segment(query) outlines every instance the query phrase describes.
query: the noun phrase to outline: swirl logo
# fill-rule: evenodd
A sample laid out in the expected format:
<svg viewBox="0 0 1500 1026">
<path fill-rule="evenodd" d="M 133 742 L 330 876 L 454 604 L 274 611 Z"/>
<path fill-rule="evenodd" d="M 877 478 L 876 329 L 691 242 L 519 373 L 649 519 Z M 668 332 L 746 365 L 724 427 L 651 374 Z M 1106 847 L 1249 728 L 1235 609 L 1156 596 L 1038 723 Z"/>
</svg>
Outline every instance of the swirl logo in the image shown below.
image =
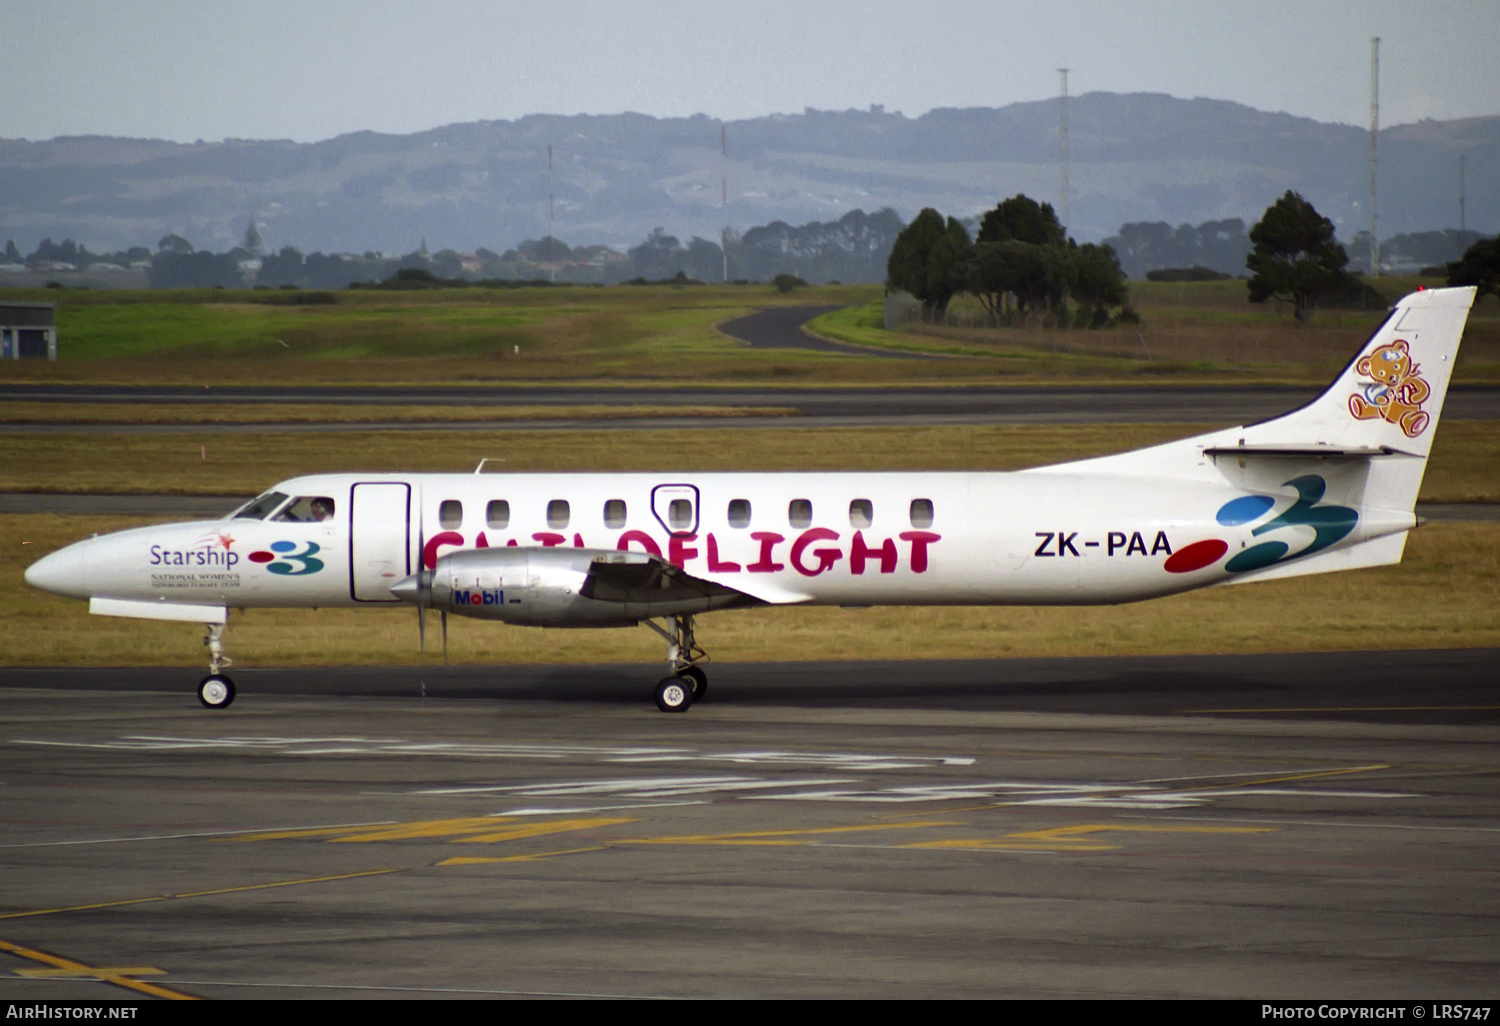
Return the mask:
<svg viewBox="0 0 1500 1026">
<path fill-rule="evenodd" d="M 251 563 L 267 564 L 267 570 L 274 574 L 285 576 L 303 576 L 317 573 L 325 567 L 323 561 L 313 558 L 320 550 L 320 546 L 312 542 L 305 543 L 305 548 L 299 552 L 297 543 L 283 540 L 271 543 L 269 551 L 256 551 L 249 554 L 248 558 Z"/>
<path fill-rule="evenodd" d="M 1310 555 L 1334 545 L 1354 530 L 1360 516 L 1356 510 L 1340 505 L 1319 505 L 1326 490 L 1326 481 L 1318 475 L 1305 475 L 1284 483 L 1297 491 L 1298 498 L 1291 506 L 1250 530 L 1253 538 L 1289 527 L 1303 527 L 1312 529 L 1313 537 L 1310 543 L 1294 552 L 1287 542 L 1277 539 L 1265 540 L 1240 551 L 1223 565 L 1226 573 L 1237 574 L 1262 569 L 1284 561 Z M 1229 543 L 1220 539 L 1206 539 L 1181 548 L 1166 560 L 1164 569 L 1172 573 L 1187 573 L 1213 565 L 1229 551 Z M 1227 528 L 1253 523 L 1270 513 L 1277 501 L 1269 495 L 1246 495 L 1225 504 L 1216 513 L 1217 522 Z"/>
</svg>

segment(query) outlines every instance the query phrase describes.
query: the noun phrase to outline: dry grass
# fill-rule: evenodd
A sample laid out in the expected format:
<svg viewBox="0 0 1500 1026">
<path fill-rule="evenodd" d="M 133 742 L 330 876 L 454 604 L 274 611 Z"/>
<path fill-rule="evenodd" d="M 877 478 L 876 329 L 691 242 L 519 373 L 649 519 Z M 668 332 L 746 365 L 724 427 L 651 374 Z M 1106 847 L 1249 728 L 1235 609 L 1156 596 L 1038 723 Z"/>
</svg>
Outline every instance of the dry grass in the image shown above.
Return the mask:
<svg viewBox="0 0 1500 1026">
<path fill-rule="evenodd" d="M 0 435 L 0 491 L 211 494 L 255 494 L 277 481 L 301 474 L 326 472 L 469 471 L 483 458 L 503 458 L 505 471 L 666 470 L 1010 470 L 1127 450 L 1202 432 L 1206 427 L 1164 424 L 934 426 L 902 429 L 805 427 L 790 419 L 767 431 L 753 427 L 566 431 L 526 430 L 269 434 L 75 435 L 38 433 Z M 1426 502 L 1500 502 L 1500 424 L 1487 421 L 1454 421 L 1441 423 L 1420 499 Z"/>
<path fill-rule="evenodd" d="M 779 417 L 799 415 L 792 407 L 756 407 L 641 405 L 624 406 L 614 405 L 370 405 L 322 403 L 291 404 L 219 403 L 91 403 L 12 401 L 0 406 L 0 423 L 17 424 L 237 424 L 326 423 L 436 423 L 462 421 L 597 420 L 656 418 Z"/>
<path fill-rule="evenodd" d="M 1245 376 L 1314 382 L 1327 380 L 1349 360 L 1386 316 L 1384 307 L 1367 310 L 1319 310 L 1308 324 L 1298 324 L 1287 304 L 1252 304 L 1243 281 L 1195 283 L 1131 282 L 1130 291 L 1143 323 L 1096 330 L 1070 329 L 1040 319 L 1014 327 L 989 327 L 987 310 L 973 297 L 959 296 L 949 307 L 946 325 L 912 325 L 890 338 L 906 337 L 1005 359 L 1027 352 L 1034 358 L 1070 356 L 1128 360 L 1133 368 L 1128 374 L 1180 376 L 1188 370 L 1200 375 L 1218 368 Z M 1486 296 L 1472 310 L 1459 356 L 1457 376 L 1460 381 L 1494 380 L 1500 376 L 1500 299 Z M 1382 280 L 1381 290 L 1392 302 L 1422 285 L 1433 287 L 1441 282 L 1405 278 Z M 1065 365 L 1057 364 L 1050 372 L 1065 375 Z"/>
<path fill-rule="evenodd" d="M 1081 608 L 994 608 L 764 609 L 716 614 L 703 618 L 699 637 L 719 660 L 886 659 L 1471 647 L 1500 645 L 1500 524 L 1438 522 L 1413 533 L 1402 565 L 1376 569 L 1214 589 L 1128 606 Z M 147 523 L 149 519 L 16 515 L 0 517 L 0 663 L 14 665 L 202 665 L 201 627 L 90 616 L 84 603 L 39 594 L 23 584 L 22 571 L 31 560 L 77 537 Z M 419 663 L 413 610 L 252 611 L 233 617 L 229 648 L 243 666 Z M 472 663 L 659 661 L 660 640 L 646 630 L 546 631 L 452 618 L 451 660 Z"/>
</svg>

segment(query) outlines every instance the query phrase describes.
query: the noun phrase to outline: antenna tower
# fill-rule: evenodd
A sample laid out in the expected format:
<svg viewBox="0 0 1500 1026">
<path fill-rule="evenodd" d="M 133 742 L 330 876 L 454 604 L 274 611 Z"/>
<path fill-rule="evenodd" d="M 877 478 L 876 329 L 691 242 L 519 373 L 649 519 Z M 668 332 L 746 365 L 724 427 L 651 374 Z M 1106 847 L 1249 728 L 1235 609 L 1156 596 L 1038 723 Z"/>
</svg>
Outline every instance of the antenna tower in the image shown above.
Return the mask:
<svg viewBox="0 0 1500 1026">
<path fill-rule="evenodd" d="M 1466 230 L 1465 213 L 1465 180 L 1466 176 L 1465 171 L 1465 155 L 1461 154 L 1459 157 L 1459 203 L 1460 223 L 1459 228 L 1461 233 Z"/>
<path fill-rule="evenodd" d="M 1069 208 L 1069 171 L 1068 108 L 1068 68 L 1060 68 L 1061 91 L 1060 100 L 1060 187 L 1062 221 L 1065 231 L 1070 223 Z"/>
<path fill-rule="evenodd" d="M 725 222 L 721 238 L 721 252 L 723 259 L 723 282 L 728 283 L 728 271 L 727 248 L 729 229 L 727 222 L 727 126 L 721 125 L 721 158 L 724 170 L 721 182 L 721 212 Z"/>
<path fill-rule="evenodd" d="M 1370 235 L 1371 273 L 1376 279 L 1380 276 L 1377 203 L 1378 150 L 1377 145 L 1379 126 L 1379 37 L 1371 37 L 1371 111 L 1370 134 Z"/>
</svg>

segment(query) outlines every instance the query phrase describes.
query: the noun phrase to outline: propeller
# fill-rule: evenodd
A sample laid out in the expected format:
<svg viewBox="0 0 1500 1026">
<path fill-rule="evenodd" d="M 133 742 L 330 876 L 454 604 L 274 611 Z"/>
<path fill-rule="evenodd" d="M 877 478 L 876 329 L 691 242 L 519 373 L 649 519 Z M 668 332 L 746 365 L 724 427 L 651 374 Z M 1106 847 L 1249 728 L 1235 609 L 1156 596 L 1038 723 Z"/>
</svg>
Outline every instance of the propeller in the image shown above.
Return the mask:
<svg viewBox="0 0 1500 1026">
<path fill-rule="evenodd" d="M 415 605 L 418 619 L 420 649 L 425 652 L 425 613 L 433 604 L 432 583 L 433 571 L 423 569 L 392 586 L 390 591 L 402 600 L 411 602 Z M 446 651 L 446 611 L 443 611 L 444 643 Z"/>
<path fill-rule="evenodd" d="M 443 657 L 445 666 L 448 661 L 448 620 L 446 607 L 440 611 L 440 617 L 442 630 L 443 650 Z"/>
</svg>

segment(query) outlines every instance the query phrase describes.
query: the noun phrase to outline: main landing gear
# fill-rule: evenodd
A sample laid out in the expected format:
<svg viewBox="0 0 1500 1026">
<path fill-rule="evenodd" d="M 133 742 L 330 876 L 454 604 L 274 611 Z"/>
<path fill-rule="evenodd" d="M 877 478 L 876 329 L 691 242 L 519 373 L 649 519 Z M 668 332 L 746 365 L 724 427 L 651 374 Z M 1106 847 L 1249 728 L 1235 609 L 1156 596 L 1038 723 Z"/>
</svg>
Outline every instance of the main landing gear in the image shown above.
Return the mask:
<svg viewBox="0 0 1500 1026">
<path fill-rule="evenodd" d="M 198 687 L 198 696 L 201 704 L 208 709 L 226 709 L 233 701 L 236 694 L 235 685 L 229 677 L 220 672 L 222 668 L 233 665 L 233 661 L 224 654 L 222 639 L 226 624 L 207 624 L 209 633 L 203 639 L 203 644 L 209 648 L 210 658 L 210 674 L 201 681 Z"/>
<path fill-rule="evenodd" d="M 670 675 L 662 679 L 655 688 L 654 697 L 658 708 L 664 712 L 685 712 L 692 703 L 705 697 L 708 684 L 706 674 L 699 664 L 708 660 L 706 652 L 695 642 L 693 615 L 666 616 L 666 628 L 661 627 L 649 620 L 644 622 L 667 641 L 667 659 Z"/>
</svg>

